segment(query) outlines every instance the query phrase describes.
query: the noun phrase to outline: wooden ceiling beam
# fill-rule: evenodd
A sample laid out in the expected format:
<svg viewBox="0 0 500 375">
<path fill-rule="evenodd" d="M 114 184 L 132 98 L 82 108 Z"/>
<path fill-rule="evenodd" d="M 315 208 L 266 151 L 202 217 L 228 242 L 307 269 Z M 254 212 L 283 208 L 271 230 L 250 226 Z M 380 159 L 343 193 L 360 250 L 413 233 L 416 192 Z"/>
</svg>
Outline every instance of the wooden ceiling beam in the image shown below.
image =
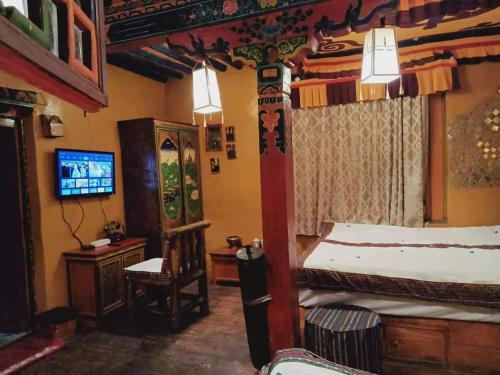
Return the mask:
<svg viewBox="0 0 500 375">
<path fill-rule="evenodd" d="M 107 62 L 112 65 L 128 70 L 132 72 L 151 79 L 164 83 L 168 81 L 169 73 L 155 66 L 149 62 L 140 61 L 128 54 L 123 52 L 121 53 L 107 54 Z"/>
<path fill-rule="evenodd" d="M 167 68 L 172 69 L 178 72 L 186 73 L 187 74 L 191 74 L 192 70 L 191 68 L 183 64 L 176 62 L 174 62 L 169 58 L 161 53 L 149 48 L 150 47 L 146 47 L 142 49 L 136 49 L 129 51 L 138 55 L 166 66 Z"/>
<path fill-rule="evenodd" d="M 180 72 L 167 66 L 166 64 L 157 61 L 148 57 L 146 57 L 141 53 L 134 50 L 135 51 L 130 51 L 129 50 L 128 55 L 132 56 L 136 61 L 146 63 L 144 64 L 149 64 L 150 66 L 154 66 L 162 70 L 172 78 L 181 79 L 183 78 L 183 74 Z"/>
<path fill-rule="evenodd" d="M 181 56 L 177 54 L 170 49 L 166 43 L 162 43 L 162 44 L 150 46 L 150 48 L 151 48 L 168 56 L 178 61 L 191 67 L 191 69 L 195 67 L 198 63 L 198 61 L 196 61 L 191 58 L 185 57 L 186 56 Z"/>
</svg>

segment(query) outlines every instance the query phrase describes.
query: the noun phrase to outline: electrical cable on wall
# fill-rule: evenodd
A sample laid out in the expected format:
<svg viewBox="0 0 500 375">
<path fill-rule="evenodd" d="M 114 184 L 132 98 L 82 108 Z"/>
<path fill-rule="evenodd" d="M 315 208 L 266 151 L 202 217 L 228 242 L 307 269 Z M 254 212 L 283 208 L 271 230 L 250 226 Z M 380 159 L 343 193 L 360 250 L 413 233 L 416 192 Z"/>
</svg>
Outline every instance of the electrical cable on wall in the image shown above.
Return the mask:
<svg viewBox="0 0 500 375">
<path fill-rule="evenodd" d="M 106 214 L 103 206 L 102 198 L 100 195 L 99 198 L 101 210 L 105 220 L 105 225 L 108 226 L 109 222 L 109 221 Z"/>
<path fill-rule="evenodd" d="M 95 248 L 94 246 L 90 245 L 85 245 L 77 234 L 81 227 L 84 221 L 85 215 L 85 213 L 84 208 L 79 199 L 77 201 L 80 207 L 82 212 L 82 216 L 80 221 L 75 230 L 74 230 L 69 222 L 66 218 L 65 214 L 64 205 L 62 200 L 59 201 L 61 206 L 62 218 L 64 222 L 67 226 L 70 231 L 73 238 L 77 240 L 80 245 L 81 250 L 82 249 L 91 249 Z"/>
</svg>

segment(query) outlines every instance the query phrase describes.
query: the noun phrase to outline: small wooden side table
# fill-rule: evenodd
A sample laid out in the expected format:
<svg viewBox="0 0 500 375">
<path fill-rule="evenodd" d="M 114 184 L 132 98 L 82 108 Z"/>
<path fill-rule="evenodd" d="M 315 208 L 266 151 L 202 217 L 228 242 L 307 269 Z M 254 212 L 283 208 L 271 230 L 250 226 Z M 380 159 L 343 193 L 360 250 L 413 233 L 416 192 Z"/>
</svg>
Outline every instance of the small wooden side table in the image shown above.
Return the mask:
<svg viewBox="0 0 500 375">
<path fill-rule="evenodd" d="M 210 252 L 210 254 L 212 265 L 212 280 L 217 283 L 222 282 L 239 283 L 239 274 L 237 264 L 237 260 L 236 255 L 237 249 L 225 247 L 222 247 L 217 249 Z"/>
<path fill-rule="evenodd" d="M 78 316 L 91 325 L 99 325 L 102 317 L 126 304 L 125 282 L 122 269 L 144 261 L 144 253 L 147 242 L 146 238 L 128 238 L 116 246 L 109 245 L 100 247 L 93 250 L 83 250 L 77 249 L 65 252 L 69 290 L 69 304 L 78 312 Z"/>
</svg>

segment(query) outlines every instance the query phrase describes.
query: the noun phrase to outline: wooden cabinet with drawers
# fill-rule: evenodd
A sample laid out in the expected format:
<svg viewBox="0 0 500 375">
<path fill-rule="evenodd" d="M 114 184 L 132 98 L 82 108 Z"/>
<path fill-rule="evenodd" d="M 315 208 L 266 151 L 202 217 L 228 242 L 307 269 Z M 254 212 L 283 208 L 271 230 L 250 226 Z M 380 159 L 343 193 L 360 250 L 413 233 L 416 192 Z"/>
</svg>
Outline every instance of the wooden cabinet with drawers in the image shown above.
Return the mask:
<svg viewBox="0 0 500 375">
<path fill-rule="evenodd" d="M 233 248 L 223 247 L 217 249 L 210 252 L 211 261 L 212 267 L 212 280 L 217 283 L 222 282 L 239 283 L 239 274 L 236 255 L 237 250 Z"/>
<path fill-rule="evenodd" d="M 146 238 L 129 238 L 120 243 L 119 246 L 107 246 L 99 247 L 93 250 L 74 250 L 63 253 L 66 258 L 70 305 L 77 310 L 80 317 L 97 324 L 102 317 L 122 306 L 126 303 L 126 294 L 125 281 L 123 277 L 123 268 L 144 261 L 144 251 L 146 244 Z M 143 293 L 139 289 L 136 293 Z"/>
</svg>

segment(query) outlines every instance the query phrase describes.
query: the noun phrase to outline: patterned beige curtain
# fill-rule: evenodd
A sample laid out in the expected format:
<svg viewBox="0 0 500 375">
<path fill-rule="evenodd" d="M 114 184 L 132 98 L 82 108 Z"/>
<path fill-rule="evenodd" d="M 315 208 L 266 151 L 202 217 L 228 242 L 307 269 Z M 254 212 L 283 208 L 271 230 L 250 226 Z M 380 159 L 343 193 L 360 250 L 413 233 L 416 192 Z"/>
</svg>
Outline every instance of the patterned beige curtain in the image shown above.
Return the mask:
<svg viewBox="0 0 500 375">
<path fill-rule="evenodd" d="M 408 97 L 390 100 L 356 103 L 345 105 L 293 110 L 293 139 L 295 171 L 295 193 L 297 234 L 317 234 L 322 221 L 422 226 L 424 213 L 423 205 L 427 159 L 427 142 L 428 120 L 427 97 L 422 96 L 414 98 Z"/>
</svg>

